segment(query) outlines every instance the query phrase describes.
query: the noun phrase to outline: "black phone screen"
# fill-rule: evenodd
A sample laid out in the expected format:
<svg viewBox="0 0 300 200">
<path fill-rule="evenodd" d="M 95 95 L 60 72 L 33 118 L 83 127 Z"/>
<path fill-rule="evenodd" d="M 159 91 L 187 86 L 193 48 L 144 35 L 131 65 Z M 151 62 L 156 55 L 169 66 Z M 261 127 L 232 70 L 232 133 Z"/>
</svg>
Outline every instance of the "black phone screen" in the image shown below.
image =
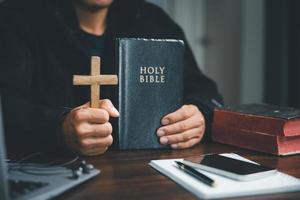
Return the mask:
<svg viewBox="0 0 300 200">
<path fill-rule="evenodd" d="M 200 157 L 202 158 L 194 159 L 187 159 L 185 160 L 203 165 L 218 169 L 225 171 L 227 171 L 235 174 L 244 175 L 252 174 L 262 172 L 273 170 L 275 169 L 264 166 L 251 163 L 238 160 L 219 155 L 215 154 L 211 154 L 213 155 L 205 155 Z"/>
</svg>

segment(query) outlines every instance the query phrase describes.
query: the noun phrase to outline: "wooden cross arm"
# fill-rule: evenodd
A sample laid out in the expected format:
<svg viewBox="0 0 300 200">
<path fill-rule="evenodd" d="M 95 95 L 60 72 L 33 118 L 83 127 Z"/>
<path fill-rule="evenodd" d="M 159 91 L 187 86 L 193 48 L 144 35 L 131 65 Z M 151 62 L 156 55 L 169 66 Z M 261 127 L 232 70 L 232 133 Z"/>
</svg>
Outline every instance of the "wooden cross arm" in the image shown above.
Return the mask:
<svg viewBox="0 0 300 200">
<path fill-rule="evenodd" d="M 74 75 L 73 78 L 73 84 L 76 85 L 91 85 L 95 84 L 102 85 L 117 85 L 118 83 L 118 76 L 116 75 L 112 75 L 90 76 L 78 75 Z"/>
</svg>

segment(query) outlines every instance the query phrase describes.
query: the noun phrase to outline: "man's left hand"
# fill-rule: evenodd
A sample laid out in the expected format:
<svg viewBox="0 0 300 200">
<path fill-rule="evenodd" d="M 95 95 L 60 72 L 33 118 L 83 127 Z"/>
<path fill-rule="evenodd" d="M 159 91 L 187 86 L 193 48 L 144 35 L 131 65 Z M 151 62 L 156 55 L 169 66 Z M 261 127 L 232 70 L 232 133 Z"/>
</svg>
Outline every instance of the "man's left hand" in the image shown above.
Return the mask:
<svg viewBox="0 0 300 200">
<path fill-rule="evenodd" d="M 205 120 L 203 115 L 199 109 L 194 105 L 185 105 L 176 111 L 167 115 L 162 118 L 161 122 L 163 126 L 157 130 L 157 134 L 160 138 L 160 143 L 165 145 L 170 144 L 173 149 L 182 149 L 191 147 L 200 142 L 204 134 L 205 130 Z"/>
</svg>

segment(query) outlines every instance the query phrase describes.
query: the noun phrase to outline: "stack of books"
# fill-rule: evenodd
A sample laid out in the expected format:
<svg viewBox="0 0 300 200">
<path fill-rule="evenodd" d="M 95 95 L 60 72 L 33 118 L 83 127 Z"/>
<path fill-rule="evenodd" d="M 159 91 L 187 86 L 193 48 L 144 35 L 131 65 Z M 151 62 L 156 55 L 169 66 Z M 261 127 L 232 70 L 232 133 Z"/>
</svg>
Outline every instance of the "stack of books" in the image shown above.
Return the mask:
<svg viewBox="0 0 300 200">
<path fill-rule="evenodd" d="M 212 139 L 214 141 L 239 147 L 277 155 L 288 155 L 300 153 L 300 111 L 294 108 L 263 104 L 243 104 L 245 105 L 229 106 L 215 109 L 212 130 Z"/>
</svg>

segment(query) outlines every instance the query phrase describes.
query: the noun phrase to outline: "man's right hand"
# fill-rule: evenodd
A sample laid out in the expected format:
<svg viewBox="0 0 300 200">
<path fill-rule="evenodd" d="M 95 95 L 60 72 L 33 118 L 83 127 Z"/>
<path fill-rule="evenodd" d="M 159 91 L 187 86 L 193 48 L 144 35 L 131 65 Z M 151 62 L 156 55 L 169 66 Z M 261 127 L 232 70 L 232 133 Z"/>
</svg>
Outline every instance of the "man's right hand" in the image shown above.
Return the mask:
<svg viewBox="0 0 300 200">
<path fill-rule="evenodd" d="M 63 127 L 64 141 L 68 148 L 79 153 L 83 155 L 96 155 L 103 154 L 113 142 L 112 131 L 112 126 L 108 119 L 111 117 L 118 117 L 119 113 L 113 105 L 110 100 L 107 99 L 99 101 L 99 108 L 90 108 L 88 103 L 78 107 L 74 108 L 65 118 L 63 122 Z"/>
</svg>

